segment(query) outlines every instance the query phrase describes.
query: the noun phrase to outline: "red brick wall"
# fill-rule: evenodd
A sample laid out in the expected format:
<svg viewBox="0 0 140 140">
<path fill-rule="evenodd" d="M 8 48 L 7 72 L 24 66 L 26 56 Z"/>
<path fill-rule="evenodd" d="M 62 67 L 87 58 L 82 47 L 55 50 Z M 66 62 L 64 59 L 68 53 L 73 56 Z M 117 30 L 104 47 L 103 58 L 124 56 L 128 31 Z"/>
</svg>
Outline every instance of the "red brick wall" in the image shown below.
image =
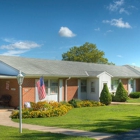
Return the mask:
<svg viewBox="0 0 140 140">
<path fill-rule="evenodd" d="M 0 95 L 4 94 L 8 94 L 12 96 L 12 98 L 10 102 L 10 106 L 17 107 L 19 103 L 19 88 L 18 84 L 17 79 L 0 79 Z M 6 83 L 10 84 L 9 85 L 9 89 L 10 90 L 6 89 Z"/>
<path fill-rule="evenodd" d="M 136 91 L 139 91 L 140 93 L 140 79 L 136 79 Z"/>
<path fill-rule="evenodd" d="M 127 90 L 128 92 L 128 79 L 121 79 L 121 81 L 126 91 Z"/>
<path fill-rule="evenodd" d="M 10 106 L 14 107 L 18 107 L 19 105 L 19 86 L 17 80 L 18 79 L 0 79 L 0 97 L 3 94 L 8 94 L 12 96 L 12 98 L 10 102 Z M 24 105 L 24 102 L 31 101 L 29 102 L 34 102 L 35 100 L 35 79 L 24 79 L 22 86 L 22 105 Z M 7 89 L 6 88 L 6 83 L 9 83 L 9 90 Z"/>
<path fill-rule="evenodd" d="M 78 95 L 77 91 L 78 93 L 78 79 L 71 79 L 67 81 L 67 101 L 68 101 L 74 98 L 77 98 L 78 97 L 77 93 Z"/>
<path fill-rule="evenodd" d="M 35 79 L 33 78 L 28 78 L 24 79 L 24 81 L 22 87 L 22 91 L 23 93 L 22 92 L 23 96 L 23 106 L 25 102 L 35 102 Z"/>
</svg>

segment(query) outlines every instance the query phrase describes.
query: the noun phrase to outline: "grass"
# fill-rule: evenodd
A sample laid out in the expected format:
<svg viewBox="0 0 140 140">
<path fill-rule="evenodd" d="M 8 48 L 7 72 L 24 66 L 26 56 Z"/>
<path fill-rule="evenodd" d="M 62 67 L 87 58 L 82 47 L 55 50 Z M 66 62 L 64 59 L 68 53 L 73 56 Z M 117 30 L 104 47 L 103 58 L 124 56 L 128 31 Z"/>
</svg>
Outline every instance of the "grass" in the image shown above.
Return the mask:
<svg viewBox="0 0 140 140">
<path fill-rule="evenodd" d="M 117 133 L 125 132 L 133 129 L 140 128 L 140 105 L 112 105 L 110 106 L 90 107 L 81 108 L 77 108 L 73 109 L 65 115 L 60 117 L 44 118 L 39 118 L 23 119 L 23 123 L 33 124 L 47 126 L 53 126 L 66 128 L 83 130 L 90 131 L 103 132 L 114 133 L 118 134 Z M 14 119 L 14 121 L 19 121 L 15 119 Z"/>
<path fill-rule="evenodd" d="M 23 128 L 23 133 L 20 134 L 19 131 L 19 129 L 17 128 L 2 126 L 0 126 L 0 139 L 3 140 L 22 140 L 20 139 L 29 140 L 27 139 L 32 140 L 93 140 L 93 139 L 86 137 L 77 137 L 60 134 L 56 134 L 47 132 L 41 132 L 35 131 L 24 129 Z"/>
<path fill-rule="evenodd" d="M 126 101 L 129 103 L 140 103 L 140 98 L 130 98 Z"/>
</svg>

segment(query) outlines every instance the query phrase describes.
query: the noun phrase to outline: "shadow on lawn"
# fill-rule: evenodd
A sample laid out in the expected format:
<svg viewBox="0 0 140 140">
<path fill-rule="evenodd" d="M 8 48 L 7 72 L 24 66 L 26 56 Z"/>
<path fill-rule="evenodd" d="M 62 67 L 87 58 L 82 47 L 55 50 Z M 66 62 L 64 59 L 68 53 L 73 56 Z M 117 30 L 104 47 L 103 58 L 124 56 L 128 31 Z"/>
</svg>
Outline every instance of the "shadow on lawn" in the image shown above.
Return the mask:
<svg viewBox="0 0 140 140">
<path fill-rule="evenodd" d="M 130 116 L 126 117 L 126 120 L 117 120 L 117 118 L 115 119 L 109 119 L 105 121 L 101 120 L 97 120 L 99 121 L 92 124 L 96 127 L 96 126 L 98 127 L 94 129 L 96 130 L 92 130 L 90 131 L 105 132 L 114 133 L 116 134 L 129 131 L 133 129 L 135 129 L 140 128 L 140 118 L 138 117 L 133 116 Z"/>
<path fill-rule="evenodd" d="M 23 133 L 17 136 L 18 135 L 14 136 L 11 136 L 11 139 L 27 139 L 38 140 L 39 139 L 44 140 L 42 139 L 47 140 L 58 140 L 62 139 L 66 140 L 71 138 L 71 139 L 74 137 L 70 136 L 68 137 L 67 135 L 59 134 L 43 132 L 44 133 L 40 132 L 42 133 L 38 133 L 32 132 L 34 133 Z"/>
<path fill-rule="evenodd" d="M 111 119 L 111 118 L 104 121 L 105 120 L 99 120 L 91 123 L 89 120 L 89 123 L 77 124 L 63 124 L 62 128 L 67 128 L 80 129 L 84 127 L 85 129 L 83 130 L 88 130 L 92 132 L 100 132 L 113 133 L 118 134 L 129 131 L 135 129 L 140 128 L 140 118 L 138 117 L 132 116 L 128 116 L 124 118 L 126 118 L 126 120 L 118 120 L 117 118 L 115 119 Z M 55 125 L 56 127 L 60 127 L 60 125 Z"/>
</svg>

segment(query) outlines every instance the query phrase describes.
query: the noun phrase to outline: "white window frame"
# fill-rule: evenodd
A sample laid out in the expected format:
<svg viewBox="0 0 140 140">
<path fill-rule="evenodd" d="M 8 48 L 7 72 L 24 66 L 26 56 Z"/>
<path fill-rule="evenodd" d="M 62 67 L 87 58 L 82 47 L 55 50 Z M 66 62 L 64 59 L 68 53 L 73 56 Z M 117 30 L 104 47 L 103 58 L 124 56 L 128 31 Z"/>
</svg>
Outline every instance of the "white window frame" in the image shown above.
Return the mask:
<svg viewBox="0 0 140 140">
<path fill-rule="evenodd" d="M 117 79 L 112 79 L 111 82 L 111 90 L 115 91 L 115 89 L 116 91 L 119 84 L 119 80 Z"/>
<path fill-rule="evenodd" d="M 59 90 L 59 80 L 57 79 L 44 79 L 44 81 L 46 92 L 47 95 L 53 95 L 58 94 Z M 57 87 L 57 92 L 52 93 L 51 90 L 51 81 L 57 81 L 57 86 L 53 86 L 56 87 Z M 46 82 L 46 81 L 47 81 L 48 82 Z M 47 83 L 47 86 L 46 84 Z"/>
</svg>

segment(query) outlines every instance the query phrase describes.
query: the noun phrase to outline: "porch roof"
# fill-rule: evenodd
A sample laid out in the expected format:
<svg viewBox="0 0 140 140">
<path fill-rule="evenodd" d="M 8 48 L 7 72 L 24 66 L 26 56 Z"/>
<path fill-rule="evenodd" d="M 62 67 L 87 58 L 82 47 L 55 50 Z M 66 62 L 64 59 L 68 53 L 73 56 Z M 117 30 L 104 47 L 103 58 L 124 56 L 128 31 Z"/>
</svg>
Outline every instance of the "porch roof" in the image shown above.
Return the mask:
<svg viewBox="0 0 140 140">
<path fill-rule="evenodd" d="M 21 70 L 26 76 L 40 76 L 42 75 L 55 77 L 56 76 L 67 77 L 71 76 L 72 77 L 83 77 L 96 76 L 101 73 L 105 71 L 114 77 L 120 77 L 129 78 L 133 77 L 140 78 L 140 67 L 138 72 L 138 68 L 133 70 L 133 68 L 126 66 L 128 65 L 120 66 L 113 65 L 101 64 L 90 63 L 80 62 L 65 61 L 55 60 L 37 59 L 12 56 L 6 56 L 0 55 L 0 62 L 2 62 L 9 66 L 10 67 L 12 67 L 17 70 Z M 88 72 L 88 76 L 87 74 Z"/>
</svg>

